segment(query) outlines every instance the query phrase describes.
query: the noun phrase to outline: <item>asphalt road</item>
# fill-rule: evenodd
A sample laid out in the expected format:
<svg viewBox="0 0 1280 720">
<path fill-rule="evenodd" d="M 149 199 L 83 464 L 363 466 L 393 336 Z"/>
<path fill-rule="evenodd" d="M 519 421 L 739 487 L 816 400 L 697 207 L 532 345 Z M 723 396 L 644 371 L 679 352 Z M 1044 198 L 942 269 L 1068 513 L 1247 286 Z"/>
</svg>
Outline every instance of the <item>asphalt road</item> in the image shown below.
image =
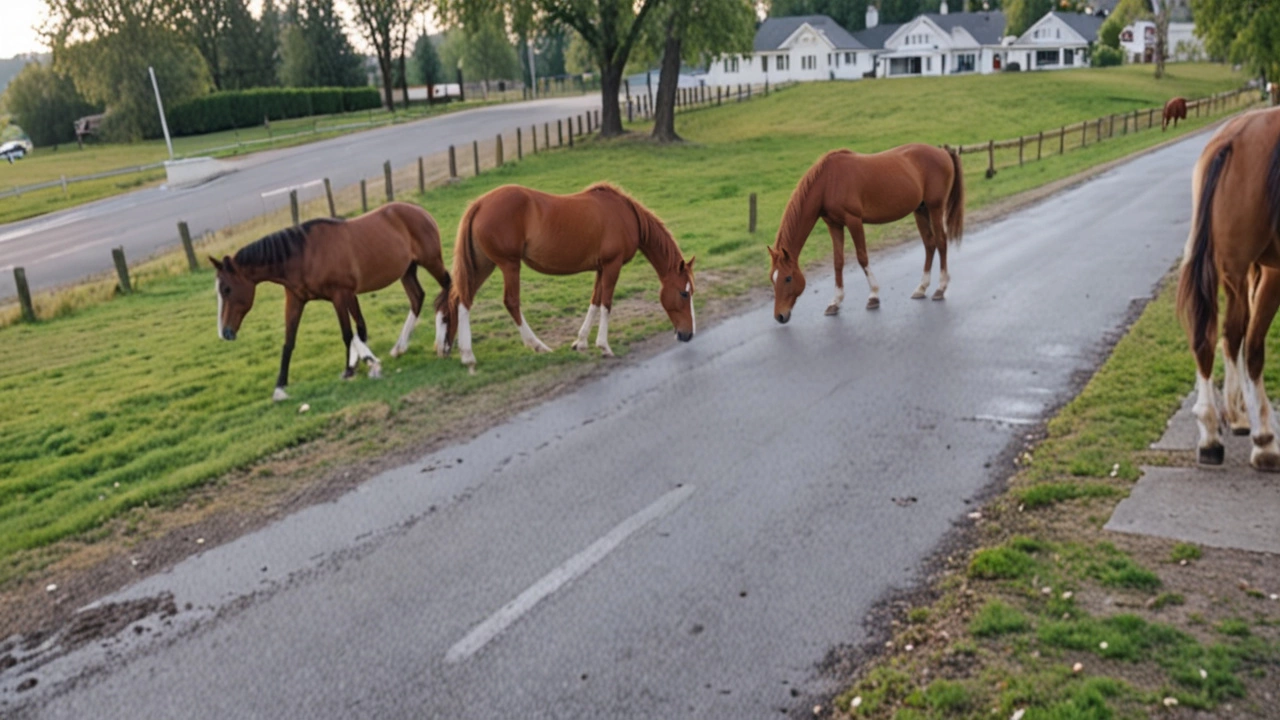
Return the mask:
<svg viewBox="0 0 1280 720">
<path fill-rule="evenodd" d="M 785 327 L 762 304 L 644 362 L 628 365 L 465 443 L 378 477 L 336 502 L 313 507 L 129 588 L 112 601 L 172 593 L 179 613 L 36 667 L 30 657 L 0 675 L 0 715 L 22 698 L 30 716 L 44 718 L 230 717 L 389 718 L 759 718 L 810 712 L 813 699 L 837 688 L 822 664 L 868 638 L 864 622 L 877 600 L 920 580 L 922 564 L 955 523 L 966 523 L 971 499 L 1011 472 L 1006 452 L 1072 390 L 1072 376 L 1096 366 L 1107 335 L 1122 325 L 1135 299 L 1146 298 L 1180 255 L 1190 217 L 1190 170 L 1205 139 L 1202 135 L 1140 159 L 968 236 L 951 256 L 953 281 L 946 302 L 911 301 L 924 254 L 916 243 L 877 255 L 872 264 L 882 283 L 883 308 L 867 313 L 856 273 L 843 315 L 824 318 L 832 280 L 819 274 Z M 21 694 L 15 686 L 33 676 L 40 684 Z"/>
<path fill-rule="evenodd" d="M 410 164 L 418 156 L 447 151 L 449 144 L 468 144 L 473 140 L 490 140 L 497 134 L 578 114 L 600 106 L 598 94 L 491 106 L 343 136 L 296 147 L 264 152 L 226 161 L 234 170 L 229 174 L 191 189 L 150 188 L 26 220 L 0 226 L 0 300 L 16 295 L 10 267 L 24 267 L 32 290 L 61 286 L 112 268 L 109 248 L 123 246 L 127 257 L 134 261 L 178 244 L 177 222 L 186 220 L 194 236 L 233 225 L 288 204 L 287 192 L 263 199 L 262 193 L 329 177 L 335 190 L 358 183 L 363 178 L 381 177 L 383 162 L 390 159 L 395 167 Z M 304 198 L 324 195 L 318 186 L 300 193 Z"/>
</svg>

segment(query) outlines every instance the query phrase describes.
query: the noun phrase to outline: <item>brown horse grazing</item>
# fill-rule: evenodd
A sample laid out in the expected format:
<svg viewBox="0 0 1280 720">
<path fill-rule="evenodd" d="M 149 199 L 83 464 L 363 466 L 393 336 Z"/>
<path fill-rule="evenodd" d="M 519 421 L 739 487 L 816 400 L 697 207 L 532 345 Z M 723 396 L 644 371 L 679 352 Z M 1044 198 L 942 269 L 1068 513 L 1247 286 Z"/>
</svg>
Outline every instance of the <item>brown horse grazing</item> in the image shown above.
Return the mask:
<svg viewBox="0 0 1280 720">
<path fill-rule="evenodd" d="M 1180 97 L 1176 97 L 1169 100 L 1164 107 L 1163 111 L 1162 128 L 1162 132 L 1164 132 L 1171 120 L 1176 130 L 1178 119 L 1187 119 L 1187 108 L 1185 98 Z"/>
<path fill-rule="evenodd" d="M 310 300 L 327 299 L 335 306 L 347 351 L 343 378 L 353 377 L 357 362 L 367 360 L 370 377 L 380 376 L 380 362 L 367 345 L 368 335 L 356 294 L 379 290 L 400 279 L 412 305 L 397 345 L 390 351 L 393 357 L 405 353 L 426 296 L 417 278 L 416 268 L 423 266 L 443 288 L 436 300 L 437 351 L 441 349 L 444 305 L 451 282 L 443 263 L 438 227 L 433 217 L 420 207 L 404 203 L 392 203 L 350 220 L 317 219 L 265 236 L 220 261 L 210 258 L 218 273 L 215 288 L 219 304 L 218 333 L 224 340 L 234 340 L 241 322 L 253 305 L 256 285 L 264 281 L 281 284 L 285 291 L 285 338 L 274 396 L 275 401 L 287 399 L 286 386 L 290 359 L 304 305 Z M 356 336 L 351 331 L 351 318 L 356 322 Z"/>
<path fill-rule="evenodd" d="M 844 228 L 850 229 L 857 257 L 871 287 L 867 309 L 879 308 L 878 285 L 869 268 L 863 225 L 889 223 L 913 213 L 926 250 L 923 280 L 911 297 L 923 298 L 930 281 L 934 251 L 940 253 L 940 284 L 932 299 L 943 300 L 949 281 L 947 266 L 947 240 L 959 243 L 963 233 L 965 193 L 960 159 L 956 151 L 920 144 L 910 144 L 868 156 L 845 150 L 828 152 L 803 175 L 786 208 L 774 247 L 768 248 L 771 259 L 771 279 L 775 293 L 774 317 L 781 323 L 788 322 L 794 304 L 806 287 L 799 260 L 800 252 L 819 217 L 826 222 L 833 241 L 836 293 L 825 314 L 836 315 L 843 300 Z"/>
<path fill-rule="evenodd" d="M 1206 145 L 1193 174 L 1193 219 L 1182 265 L 1177 301 L 1196 360 L 1198 399 L 1194 407 L 1200 430 L 1198 453 L 1200 463 L 1217 465 L 1224 461 L 1224 449 L 1217 434 L 1224 419 L 1235 434 L 1252 434 L 1251 464 L 1260 470 L 1280 471 L 1280 451 L 1262 378 L 1267 331 L 1280 304 L 1280 108 L 1250 112 L 1225 124 Z M 1225 290 L 1226 306 L 1222 340 L 1225 369 L 1226 408 L 1220 408 L 1212 378 L 1218 323 L 1219 285 Z"/>
<path fill-rule="evenodd" d="M 471 342 L 470 312 L 476 293 L 495 268 L 501 270 L 504 283 L 504 303 L 519 330 L 523 343 L 537 352 L 551 351 L 529 328 L 520 309 L 519 292 L 521 262 L 543 274 L 560 275 L 596 272 L 595 285 L 585 320 L 572 347 L 579 351 L 587 349 L 590 330 L 598 313 L 599 323 L 596 344 L 606 358 L 613 355 L 608 343 L 608 323 L 614 291 L 621 269 L 639 250 L 656 269 L 661 285 L 659 300 L 671 319 L 679 341 L 689 341 L 697 330 L 692 299 L 694 257 L 686 262 L 668 230 L 652 212 L 617 188 L 607 184 L 597 184 L 573 195 L 553 195 L 514 185 L 499 187 L 473 201 L 460 221 L 454 257 L 453 288 L 449 296 L 445 354 L 456 336 L 463 364 L 474 370 L 475 360 Z"/>
</svg>

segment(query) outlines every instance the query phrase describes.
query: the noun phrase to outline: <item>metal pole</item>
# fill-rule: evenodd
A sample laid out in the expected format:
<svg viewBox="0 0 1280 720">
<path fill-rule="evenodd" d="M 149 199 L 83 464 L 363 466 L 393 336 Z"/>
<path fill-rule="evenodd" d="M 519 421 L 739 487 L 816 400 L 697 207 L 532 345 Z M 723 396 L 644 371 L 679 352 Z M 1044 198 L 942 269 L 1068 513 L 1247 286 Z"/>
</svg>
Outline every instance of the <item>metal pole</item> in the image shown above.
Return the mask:
<svg viewBox="0 0 1280 720">
<path fill-rule="evenodd" d="M 160 94 L 153 67 L 149 66 L 148 70 L 155 94 L 158 109 L 170 160 L 174 160 L 174 154 Z"/>
</svg>

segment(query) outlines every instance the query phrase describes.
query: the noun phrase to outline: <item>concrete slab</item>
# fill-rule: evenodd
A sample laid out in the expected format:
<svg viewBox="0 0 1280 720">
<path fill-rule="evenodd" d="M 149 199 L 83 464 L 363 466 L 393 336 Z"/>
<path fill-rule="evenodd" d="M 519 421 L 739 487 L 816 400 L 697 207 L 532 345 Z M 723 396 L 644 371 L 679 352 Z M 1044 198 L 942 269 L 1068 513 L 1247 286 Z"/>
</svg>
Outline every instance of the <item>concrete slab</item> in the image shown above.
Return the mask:
<svg viewBox="0 0 1280 720">
<path fill-rule="evenodd" d="M 1192 410 L 1197 395 L 1194 391 L 1185 398 L 1181 407 L 1169 420 L 1165 433 L 1158 441 L 1150 445 L 1150 449 L 1174 451 L 1195 449 L 1199 438 L 1198 429 Z"/>
<path fill-rule="evenodd" d="M 167 175 L 167 186 L 173 188 L 180 188 L 193 187 L 221 176 L 233 170 L 232 164 L 207 157 L 198 157 L 178 160 L 164 162 Z"/>
<path fill-rule="evenodd" d="M 1169 538 L 1214 547 L 1280 554 L 1280 476 L 1256 472 L 1246 467 L 1209 470 L 1194 468 L 1165 468 L 1143 467 L 1144 474 L 1127 498 L 1119 504 L 1105 528 L 1113 531 Z M 1236 451 L 1238 462 L 1247 463 L 1247 455 Z M 1228 463 L 1233 455 L 1228 449 Z"/>
</svg>

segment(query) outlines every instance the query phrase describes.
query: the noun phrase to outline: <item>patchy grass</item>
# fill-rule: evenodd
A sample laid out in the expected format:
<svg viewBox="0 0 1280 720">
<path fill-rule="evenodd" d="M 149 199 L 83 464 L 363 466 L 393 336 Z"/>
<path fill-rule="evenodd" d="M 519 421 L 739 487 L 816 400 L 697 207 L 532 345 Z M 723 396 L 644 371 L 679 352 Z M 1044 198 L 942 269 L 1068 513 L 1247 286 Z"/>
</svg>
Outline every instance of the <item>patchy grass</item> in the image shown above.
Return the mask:
<svg viewBox="0 0 1280 720">
<path fill-rule="evenodd" d="M 1024 460 L 1008 491 L 988 504 L 972 533 L 978 544 L 967 558 L 957 557 L 937 580 L 935 601 L 905 609 L 930 608 L 929 623 L 900 626 L 886 653 L 863 669 L 859 678 L 835 700 L 837 708 L 868 717 L 944 717 L 921 700 L 936 685 L 965 687 L 970 709 L 947 717 L 1010 717 L 1021 710 L 1023 719 L 1154 717 L 1187 708 L 1225 717 L 1276 718 L 1274 691 L 1280 684 L 1280 605 L 1268 594 L 1280 588 L 1280 568 L 1264 556 L 1105 532 L 1100 525 L 1120 496 L 1125 495 L 1142 462 L 1193 462 L 1191 452 L 1158 454 L 1148 450 L 1193 384 L 1194 366 L 1174 314 L 1171 286 L 1152 302 L 1083 391 L 1049 424 L 1048 437 Z M 1271 354 L 1280 350 L 1274 335 L 1269 340 Z M 899 651 L 910 641 L 914 652 Z"/>
<path fill-rule="evenodd" d="M 0 423 L 0 583 L 31 566 L 14 557 L 67 537 L 84 535 L 136 507 L 175 503 L 195 487 L 310 441 L 361 437 L 357 418 L 373 417 L 396 429 L 398 443 L 436 437 L 448 427 L 419 405 L 451 403 L 480 391 L 588 368 L 598 359 L 568 350 L 591 292 L 591 276 L 552 278 L 524 272 L 521 299 L 525 316 L 556 352 L 537 356 L 524 349 L 500 300 L 501 283 L 494 278 L 481 291 L 471 322 L 481 372 L 469 377 L 455 359 L 444 363 L 429 355 L 430 328 L 422 329 L 410 354 L 395 361 L 386 356 L 403 319 L 406 302 L 398 285 L 360 298 L 376 352 L 383 356 L 385 380 L 339 383 L 343 351 L 329 308 L 314 306 L 303 317 L 291 371 L 292 404 L 269 402 L 281 339 L 282 293 L 266 285 L 234 344 L 217 340 L 209 273 L 140 275 L 135 295 L 100 303 L 112 290 L 107 282 L 84 304 L 61 304 L 57 320 L 0 329 L 6 351 L 0 370 L 0 388 L 10 408 Z M 599 179 L 618 182 L 665 219 L 687 255 L 699 255 L 699 305 L 735 298 L 766 283 L 763 244 L 769 240 L 797 178 L 825 150 L 846 146 L 869 152 L 909 141 L 958 143 L 1009 135 L 1153 103 L 1173 92 L 1193 96 L 1237 86 L 1241 78 L 1222 66 L 1178 66 L 1175 77 L 1159 84 L 1131 69 L 799 86 L 749 103 L 682 114 L 679 129 L 692 143 L 666 148 L 633 138 L 612 142 L 584 141 L 576 151 L 543 153 L 418 197 L 443 227 L 450 256 L 453 228 L 469 200 L 501 183 L 524 183 L 550 192 L 573 192 Z M 980 163 L 968 163 L 970 209 L 1174 136 L 1145 131 L 983 178 Z M 670 326 L 656 301 L 653 270 L 640 258 L 623 269 L 611 342 L 619 354 Z M 977 577 L 1018 577 L 1035 564 L 1027 547 L 1011 546 Z M 246 243 L 267 229 L 257 225 L 218 238 L 201 249 L 218 252 Z M 746 231 L 746 195 L 759 192 L 761 232 L 753 236 Z M 906 231 L 901 222 L 869 232 L 874 247 Z M 1184 363 L 1172 363 L 1168 388 L 1185 386 Z M 384 441 L 370 438 L 357 451 L 366 456 L 387 450 Z M 810 243 L 810 259 L 822 259 L 831 251 L 824 241 Z M 1122 415 L 1148 410 L 1153 418 L 1165 407 L 1153 399 Z M 1087 452 L 1114 447 L 1106 442 L 1087 443 Z M 927 101 L 933 112 L 905 112 Z M 301 401 L 310 404 L 309 414 L 296 412 Z M 414 418 L 402 428 L 396 418 Z"/>
</svg>

